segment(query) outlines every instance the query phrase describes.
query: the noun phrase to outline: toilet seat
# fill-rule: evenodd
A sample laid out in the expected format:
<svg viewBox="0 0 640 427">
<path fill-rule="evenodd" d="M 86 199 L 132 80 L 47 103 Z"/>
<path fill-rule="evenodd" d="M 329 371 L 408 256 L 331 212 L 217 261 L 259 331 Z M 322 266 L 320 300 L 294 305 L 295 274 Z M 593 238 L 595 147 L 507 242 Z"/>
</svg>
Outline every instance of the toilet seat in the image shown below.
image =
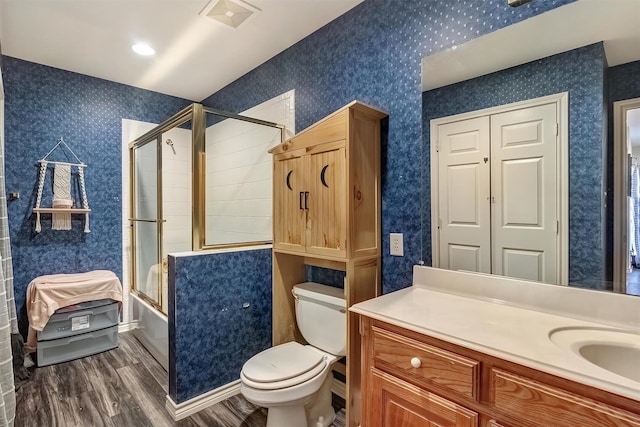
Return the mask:
<svg viewBox="0 0 640 427">
<path fill-rule="evenodd" d="M 304 346 L 296 342 L 289 342 L 266 350 L 254 356 L 246 362 L 242 369 L 241 376 L 243 383 L 250 387 L 261 390 L 275 390 L 295 386 L 311 379 L 323 372 L 327 364 L 327 359 L 323 353 L 310 346 Z"/>
</svg>

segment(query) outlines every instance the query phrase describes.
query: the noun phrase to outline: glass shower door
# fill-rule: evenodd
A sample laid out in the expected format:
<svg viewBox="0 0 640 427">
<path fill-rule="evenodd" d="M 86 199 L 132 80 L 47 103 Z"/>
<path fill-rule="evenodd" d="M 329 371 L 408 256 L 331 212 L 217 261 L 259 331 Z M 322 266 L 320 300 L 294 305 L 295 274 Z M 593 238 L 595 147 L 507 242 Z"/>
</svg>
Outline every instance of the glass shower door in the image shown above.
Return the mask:
<svg viewBox="0 0 640 427">
<path fill-rule="evenodd" d="M 132 229 L 132 269 L 134 288 L 136 292 L 155 307 L 162 310 L 163 271 L 161 259 L 162 249 L 162 216 L 160 194 L 158 190 L 161 186 L 160 161 L 158 154 L 160 150 L 160 138 L 155 138 L 142 145 L 133 148 L 131 154 L 133 158 L 131 175 L 133 196 L 131 210 L 133 214 L 130 222 Z"/>
</svg>

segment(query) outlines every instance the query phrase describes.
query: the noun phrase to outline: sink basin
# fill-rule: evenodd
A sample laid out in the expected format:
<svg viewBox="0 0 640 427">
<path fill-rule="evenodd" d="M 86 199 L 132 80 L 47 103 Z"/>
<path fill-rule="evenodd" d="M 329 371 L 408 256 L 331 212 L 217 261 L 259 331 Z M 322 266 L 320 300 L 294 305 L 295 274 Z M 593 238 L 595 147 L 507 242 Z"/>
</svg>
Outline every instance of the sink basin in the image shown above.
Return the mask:
<svg viewBox="0 0 640 427">
<path fill-rule="evenodd" d="M 640 383 L 640 335 L 614 329 L 598 328 L 569 327 L 554 329 L 549 335 L 551 341 L 558 346 L 571 351 L 591 363 L 610 372 Z"/>
</svg>

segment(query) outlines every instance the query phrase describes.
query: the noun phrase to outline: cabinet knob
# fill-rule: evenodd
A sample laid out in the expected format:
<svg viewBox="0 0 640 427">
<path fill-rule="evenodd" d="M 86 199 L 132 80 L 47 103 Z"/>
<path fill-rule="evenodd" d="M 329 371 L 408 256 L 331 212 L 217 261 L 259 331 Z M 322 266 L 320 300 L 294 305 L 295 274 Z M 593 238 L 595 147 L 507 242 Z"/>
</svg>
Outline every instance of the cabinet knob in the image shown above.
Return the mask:
<svg viewBox="0 0 640 427">
<path fill-rule="evenodd" d="M 410 362 L 412 367 L 415 368 L 420 368 L 421 364 L 421 360 L 417 357 L 413 357 Z"/>
</svg>

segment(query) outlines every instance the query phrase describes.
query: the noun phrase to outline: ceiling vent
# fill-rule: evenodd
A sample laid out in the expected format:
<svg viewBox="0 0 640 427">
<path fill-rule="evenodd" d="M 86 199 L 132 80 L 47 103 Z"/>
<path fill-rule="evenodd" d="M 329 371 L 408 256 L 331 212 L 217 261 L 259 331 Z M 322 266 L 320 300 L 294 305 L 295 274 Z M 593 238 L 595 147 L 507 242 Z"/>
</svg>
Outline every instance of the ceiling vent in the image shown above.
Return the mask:
<svg viewBox="0 0 640 427">
<path fill-rule="evenodd" d="M 218 21 L 230 27 L 237 28 L 242 24 L 247 22 L 257 14 L 261 10 L 241 0 L 211 0 L 199 14 Z"/>
</svg>

